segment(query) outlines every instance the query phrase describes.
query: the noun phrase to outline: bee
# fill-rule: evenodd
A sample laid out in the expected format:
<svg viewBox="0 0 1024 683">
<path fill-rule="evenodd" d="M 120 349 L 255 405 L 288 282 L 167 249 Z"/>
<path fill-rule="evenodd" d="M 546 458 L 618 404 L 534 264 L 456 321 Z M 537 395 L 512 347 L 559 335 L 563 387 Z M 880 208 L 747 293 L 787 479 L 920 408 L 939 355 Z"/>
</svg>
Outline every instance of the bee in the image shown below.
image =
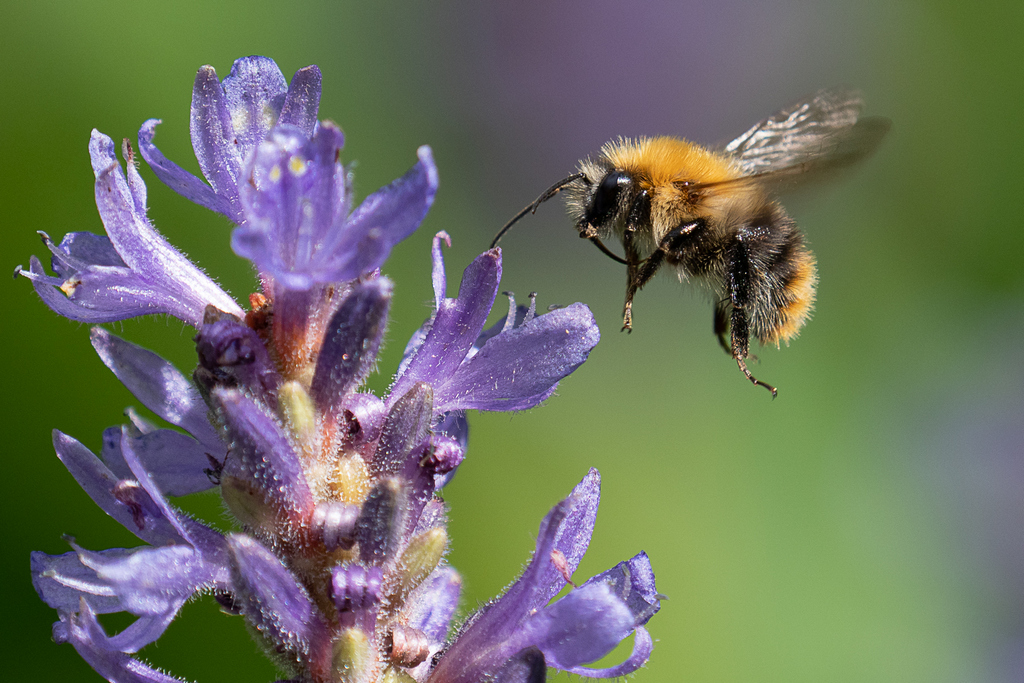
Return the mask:
<svg viewBox="0 0 1024 683">
<path fill-rule="evenodd" d="M 605 144 L 597 155 L 580 161 L 578 171 L 553 185 L 514 217 L 494 237 L 492 248 L 517 221 L 563 191 L 568 213 L 581 238 L 589 239 L 607 256 L 626 266 L 627 278 L 622 330 L 631 331 L 633 297 L 665 265 L 675 269 L 681 281 L 703 280 L 714 296 L 714 333 L 749 381 L 777 395 L 777 388 L 755 378 L 747 367 L 751 335 L 762 345 L 788 343 L 810 318 L 818 278 L 815 260 L 796 225 L 775 197 L 780 190 L 865 158 L 876 148 L 891 124 L 886 118 L 859 116 L 864 105 L 858 93 L 843 89 L 823 90 L 767 118 L 721 148 L 708 148 L 674 137 L 621 138 Z M 613 237 L 620 241 L 624 255 L 619 257 L 602 242 Z"/>
</svg>

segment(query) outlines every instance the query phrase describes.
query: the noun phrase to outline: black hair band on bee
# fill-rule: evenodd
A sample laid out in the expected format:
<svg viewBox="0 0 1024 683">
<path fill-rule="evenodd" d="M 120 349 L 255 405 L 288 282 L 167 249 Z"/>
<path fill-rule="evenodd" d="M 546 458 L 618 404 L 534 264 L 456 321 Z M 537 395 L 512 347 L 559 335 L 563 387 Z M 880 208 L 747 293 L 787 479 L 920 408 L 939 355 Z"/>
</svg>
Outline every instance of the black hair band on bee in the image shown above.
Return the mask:
<svg viewBox="0 0 1024 683">
<path fill-rule="evenodd" d="M 536 212 L 540 205 L 557 195 L 567 186 L 577 180 L 585 179 L 585 173 L 576 173 L 559 181 L 546 190 L 533 202 L 525 207 L 504 225 L 494 237 L 489 248 L 492 249 L 496 247 L 500 240 L 511 228 L 515 224 L 525 216 Z M 597 235 L 591 235 L 581 232 L 580 236 L 590 240 L 601 251 L 614 261 L 624 264 L 629 264 L 626 260 L 615 254 L 606 247 Z"/>
</svg>

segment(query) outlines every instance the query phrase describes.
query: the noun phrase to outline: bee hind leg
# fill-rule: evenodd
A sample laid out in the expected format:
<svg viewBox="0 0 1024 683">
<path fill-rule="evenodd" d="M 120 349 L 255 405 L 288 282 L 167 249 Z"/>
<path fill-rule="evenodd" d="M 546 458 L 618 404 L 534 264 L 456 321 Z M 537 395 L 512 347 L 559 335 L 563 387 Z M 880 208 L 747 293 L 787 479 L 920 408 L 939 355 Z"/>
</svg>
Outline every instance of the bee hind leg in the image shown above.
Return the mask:
<svg viewBox="0 0 1024 683">
<path fill-rule="evenodd" d="M 754 377 L 747 367 L 745 362 L 749 356 L 749 332 L 745 312 L 741 307 L 734 307 L 731 316 L 731 355 L 736 361 L 739 368 L 750 382 L 757 386 L 761 386 L 770 391 L 773 399 L 777 396 L 777 388 Z"/>
</svg>

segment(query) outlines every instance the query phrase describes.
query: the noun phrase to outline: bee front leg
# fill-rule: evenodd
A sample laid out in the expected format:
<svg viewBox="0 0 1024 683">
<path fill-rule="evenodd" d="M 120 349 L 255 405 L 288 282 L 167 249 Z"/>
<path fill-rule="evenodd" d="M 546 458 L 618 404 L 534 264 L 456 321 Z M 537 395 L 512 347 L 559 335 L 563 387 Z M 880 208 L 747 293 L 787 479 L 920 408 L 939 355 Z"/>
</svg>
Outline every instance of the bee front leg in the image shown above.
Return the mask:
<svg viewBox="0 0 1024 683">
<path fill-rule="evenodd" d="M 639 255 L 634 245 L 634 231 L 627 229 L 623 236 L 623 245 L 626 259 L 627 271 L 627 284 L 623 315 L 623 331 L 632 332 L 632 304 L 636 293 L 642 285 L 638 285 Z"/>
<path fill-rule="evenodd" d="M 702 231 L 706 226 L 705 220 L 701 218 L 680 225 L 665 235 L 655 250 L 648 258 L 641 261 L 633 243 L 633 232 L 627 230 L 623 237 L 623 243 L 627 256 L 627 284 L 626 303 L 624 311 L 624 329 L 631 329 L 632 323 L 631 307 L 634 296 L 659 270 L 668 254 L 680 252 L 686 242 Z"/>
</svg>

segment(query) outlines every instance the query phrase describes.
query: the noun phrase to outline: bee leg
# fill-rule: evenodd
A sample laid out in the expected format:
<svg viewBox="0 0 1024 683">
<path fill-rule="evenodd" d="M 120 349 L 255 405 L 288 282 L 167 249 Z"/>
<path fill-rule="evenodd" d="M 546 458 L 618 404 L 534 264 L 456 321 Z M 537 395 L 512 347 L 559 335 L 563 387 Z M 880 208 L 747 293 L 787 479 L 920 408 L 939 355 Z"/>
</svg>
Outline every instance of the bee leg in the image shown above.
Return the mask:
<svg viewBox="0 0 1024 683">
<path fill-rule="evenodd" d="M 639 255 L 633 243 L 634 232 L 627 229 L 623 236 L 623 245 L 626 257 L 627 271 L 627 284 L 623 315 L 623 325 L 622 330 L 630 333 L 632 329 L 632 304 L 636 293 L 642 285 L 637 284 L 638 269 L 640 260 Z"/>
<path fill-rule="evenodd" d="M 730 246 L 727 257 L 728 271 L 726 280 L 732 306 L 730 323 L 731 341 L 731 354 L 746 377 L 755 385 L 763 386 L 771 392 L 773 399 L 777 394 L 776 388 L 755 378 L 748 369 L 745 362 L 749 356 L 749 339 L 750 333 L 746 311 L 747 304 L 753 299 L 751 276 L 752 267 L 746 245 L 742 239 L 738 239 Z"/>
<path fill-rule="evenodd" d="M 624 313 L 624 330 L 632 330 L 632 302 L 635 295 L 657 272 L 668 254 L 680 251 L 683 243 L 696 231 L 700 232 L 705 226 L 705 220 L 700 218 L 691 222 L 682 224 L 665 235 L 653 253 L 641 262 L 638 253 L 633 245 L 633 231 L 627 230 L 623 236 L 623 245 L 626 252 L 627 268 L 627 289 Z"/>
<path fill-rule="evenodd" d="M 744 308 L 734 306 L 732 311 L 730 324 L 731 330 L 731 355 L 736 361 L 739 368 L 754 385 L 761 386 L 770 391 L 773 399 L 777 396 L 777 388 L 755 378 L 748 369 L 745 362 L 749 355 L 749 331 Z"/>
</svg>

